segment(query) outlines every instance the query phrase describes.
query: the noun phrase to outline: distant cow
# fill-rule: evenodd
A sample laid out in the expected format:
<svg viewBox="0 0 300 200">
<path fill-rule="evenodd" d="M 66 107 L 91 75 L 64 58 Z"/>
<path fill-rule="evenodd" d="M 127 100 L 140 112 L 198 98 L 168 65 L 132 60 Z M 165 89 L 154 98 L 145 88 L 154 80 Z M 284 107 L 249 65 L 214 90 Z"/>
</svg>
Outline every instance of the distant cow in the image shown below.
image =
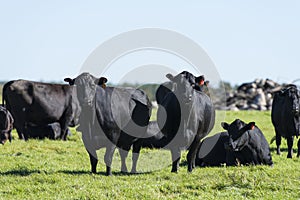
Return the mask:
<svg viewBox="0 0 300 200">
<path fill-rule="evenodd" d="M 5 103 L 7 108 L 11 113 L 14 118 L 14 126 L 17 130 L 19 137 L 28 140 L 28 134 L 26 131 L 27 124 L 34 124 L 38 126 L 45 126 L 51 123 L 58 122 L 61 128 L 61 132 L 60 137 L 65 140 L 67 136 L 67 129 L 69 125 L 74 126 L 78 123 L 80 111 L 79 103 L 77 97 L 76 90 L 74 86 L 58 84 L 53 84 L 36 82 L 24 80 L 17 80 L 6 83 L 3 87 L 3 105 Z"/>
<path fill-rule="evenodd" d="M 37 126 L 33 124 L 28 124 L 26 127 L 26 132 L 28 133 L 28 137 L 31 138 L 43 139 L 46 138 L 53 139 L 51 140 L 59 139 L 61 134 L 61 128 L 59 123 L 55 122 L 47 125 L 41 126 Z M 67 130 L 67 135 L 70 135 L 70 131 L 68 127 Z"/>
<path fill-rule="evenodd" d="M 188 171 L 191 172 L 195 165 L 195 159 L 198 148 L 200 144 L 200 140 L 210 132 L 215 122 L 215 111 L 211 100 L 207 95 L 200 91 L 195 90 L 184 74 L 179 74 L 174 77 L 170 74 L 166 75 L 174 85 L 174 90 L 166 95 L 160 105 L 157 112 L 157 122 L 162 133 L 171 141 L 166 148 L 171 149 L 172 159 L 172 172 L 177 172 L 182 150 L 189 148 L 189 151 L 187 157 L 188 167 Z"/>
<path fill-rule="evenodd" d="M 209 166 L 219 166 L 222 164 L 226 163 L 227 154 L 233 153 L 224 148 L 228 145 L 229 140 L 229 136 L 228 132 L 221 132 L 209 137 L 205 138 L 201 143 L 199 148 L 197 152 L 196 161 L 196 166 L 202 166 L 200 167 Z"/>
<path fill-rule="evenodd" d="M 82 73 L 74 79 L 68 78 L 64 80 L 71 84 L 75 84 L 78 92 L 78 97 L 82 110 L 80 118 L 80 124 L 79 129 L 82 133 L 82 137 L 85 147 L 88 152 L 90 159 L 92 173 L 96 173 L 96 169 L 98 161 L 96 150 L 106 147 L 106 152 L 104 158 L 106 166 L 106 174 L 111 176 L 111 164 L 114 151 L 117 146 L 120 150 L 120 154 L 122 163 L 121 170 L 123 172 L 127 172 L 127 169 L 125 161 L 132 144 L 139 138 L 145 137 L 147 127 L 149 122 L 152 106 L 147 96 L 142 90 L 130 88 L 126 88 L 104 87 L 107 80 L 105 77 L 97 78 L 88 73 Z M 138 154 L 133 154 L 133 162 L 131 172 L 136 172 L 136 165 L 138 157 Z"/>
<path fill-rule="evenodd" d="M 12 137 L 11 132 L 13 128 L 13 124 L 14 120 L 12 116 L 8 110 L 5 107 L 1 106 L 0 107 L 0 140 L 1 144 L 4 144 L 8 139 L 11 142 Z"/>
<path fill-rule="evenodd" d="M 272 111 L 271 116 L 273 125 L 275 129 L 276 136 L 277 154 L 280 154 L 281 137 L 287 138 L 288 151 L 287 158 L 292 158 L 293 149 L 292 148 L 293 144 L 294 136 L 298 137 L 300 132 L 300 93 L 295 85 L 288 85 L 286 88 L 276 93 L 275 93 L 272 106 Z M 300 138 L 298 141 L 298 150 L 297 157 L 300 157 Z"/>
<path fill-rule="evenodd" d="M 237 119 L 230 124 L 223 122 L 222 125 L 223 128 L 228 131 L 229 136 L 228 149 L 234 154 L 226 154 L 226 161 L 227 165 L 248 164 L 255 164 L 253 165 L 263 164 L 272 166 L 273 164 L 269 145 L 266 139 L 260 129 L 256 125 L 255 127 L 255 122 L 251 122 L 247 124 L 239 119 Z"/>
</svg>

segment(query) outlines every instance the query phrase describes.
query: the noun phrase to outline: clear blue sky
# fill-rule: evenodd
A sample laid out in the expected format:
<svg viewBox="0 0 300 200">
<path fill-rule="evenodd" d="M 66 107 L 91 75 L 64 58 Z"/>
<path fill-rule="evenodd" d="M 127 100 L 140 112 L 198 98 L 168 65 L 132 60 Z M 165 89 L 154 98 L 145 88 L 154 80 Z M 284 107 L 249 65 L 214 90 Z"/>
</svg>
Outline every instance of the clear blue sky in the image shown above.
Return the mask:
<svg viewBox="0 0 300 200">
<path fill-rule="evenodd" d="M 123 32 L 146 27 L 152 27 L 173 30 L 187 36 L 203 47 L 214 62 L 220 75 L 223 80 L 236 84 L 260 78 L 270 78 L 276 81 L 287 82 L 300 78 L 300 1 L 258 1 L 173 1 L 89 1 L 60 1 L 56 0 L 46 1 L 23 0 L 0 1 L 0 80 L 25 79 L 51 81 L 61 81 L 64 77 L 77 75 L 83 63 L 90 53 L 100 44 L 110 38 Z"/>
</svg>

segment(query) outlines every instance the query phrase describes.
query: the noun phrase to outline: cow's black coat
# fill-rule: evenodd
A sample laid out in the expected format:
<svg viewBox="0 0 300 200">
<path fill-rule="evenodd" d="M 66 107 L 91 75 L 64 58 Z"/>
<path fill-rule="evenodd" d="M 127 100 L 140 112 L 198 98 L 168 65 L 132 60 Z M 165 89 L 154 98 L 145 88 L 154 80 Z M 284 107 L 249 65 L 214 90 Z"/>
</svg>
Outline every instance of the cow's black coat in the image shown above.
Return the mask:
<svg viewBox="0 0 300 200">
<path fill-rule="evenodd" d="M 83 73 L 74 79 L 64 79 L 71 84 L 75 83 L 77 87 L 79 101 L 82 108 L 80 119 L 80 125 L 79 129 L 82 133 L 83 141 L 90 157 L 92 172 L 96 174 L 96 169 L 98 161 L 96 150 L 106 147 L 106 151 L 104 159 L 106 166 L 106 174 L 111 176 L 111 164 L 114 151 L 117 146 L 120 150 L 121 160 L 122 161 L 121 172 L 127 172 L 125 160 L 132 145 L 137 139 L 145 137 L 147 126 L 149 122 L 151 111 L 151 103 L 146 95 L 142 90 L 130 88 L 125 88 L 105 87 L 106 78 L 96 78 L 88 73 Z M 136 167 L 138 156 L 138 154 L 133 154 L 133 162 L 131 172 L 136 172 Z"/>
<path fill-rule="evenodd" d="M 0 107 L 0 140 L 1 144 L 4 144 L 7 140 L 11 141 L 12 137 L 11 132 L 13 128 L 13 124 L 14 120 L 11 114 L 5 107 L 1 106 Z"/>
<path fill-rule="evenodd" d="M 59 122 L 61 127 L 61 132 L 60 137 L 65 140 L 67 135 L 67 130 L 68 126 L 75 126 L 78 122 L 80 111 L 80 107 L 77 98 L 76 90 L 74 86 L 59 84 L 52 84 L 36 82 L 24 80 L 14 80 L 16 81 L 11 81 L 5 84 L 3 88 L 3 102 L 14 117 L 14 126 L 17 130 L 19 137 L 28 140 L 28 134 L 26 131 L 27 124 L 34 124 L 38 126 L 45 126 L 54 122 Z"/>
<path fill-rule="evenodd" d="M 275 129 L 276 137 L 277 150 L 277 154 L 280 154 L 281 136 L 287 139 L 288 148 L 288 152 L 287 157 L 292 159 L 292 154 L 293 150 L 292 148 L 293 144 L 294 136 L 299 136 L 300 130 L 300 113 L 299 109 L 300 105 L 300 93 L 295 85 L 289 85 L 284 89 L 274 94 L 274 97 L 272 105 L 272 111 L 271 116 L 273 125 Z M 298 141 L 298 152 L 297 157 L 300 157 L 300 138 Z"/>
<path fill-rule="evenodd" d="M 207 95 L 202 92 L 195 90 L 184 74 L 179 74 L 174 77 L 169 73 L 167 76 L 175 86 L 172 92 L 167 93 L 160 105 L 157 114 L 157 121 L 161 131 L 170 141 L 166 148 L 171 150 L 173 164 L 172 165 L 172 172 L 177 172 L 181 154 L 181 150 L 189 148 L 189 151 L 187 156 L 188 170 L 191 172 L 195 165 L 195 159 L 197 150 L 200 144 L 200 140 L 210 132 L 215 122 L 215 111 L 211 100 Z"/>
<path fill-rule="evenodd" d="M 225 148 L 226 145 L 228 145 L 229 139 L 229 134 L 226 132 L 221 132 L 209 137 L 205 138 L 201 143 L 197 153 L 196 160 L 196 166 L 202 166 L 200 167 L 209 166 L 219 166 L 222 164 L 226 163 L 226 158 L 228 153 L 232 153 Z"/>
<path fill-rule="evenodd" d="M 238 119 L 230 124 L 223 122 L 222 125 L 223 128 L 228 131 L 229 137 L 228 150 L 232 152 L 226 155 L 227 156 L 226 161 L 227 165 L 250 164 L 259 165 L 257 164 L 273 165 L 272 157 L 271 156 L 269 144 L 261 131 L 255 124 L 254 122 L 246 123 Z"/>
</svg>

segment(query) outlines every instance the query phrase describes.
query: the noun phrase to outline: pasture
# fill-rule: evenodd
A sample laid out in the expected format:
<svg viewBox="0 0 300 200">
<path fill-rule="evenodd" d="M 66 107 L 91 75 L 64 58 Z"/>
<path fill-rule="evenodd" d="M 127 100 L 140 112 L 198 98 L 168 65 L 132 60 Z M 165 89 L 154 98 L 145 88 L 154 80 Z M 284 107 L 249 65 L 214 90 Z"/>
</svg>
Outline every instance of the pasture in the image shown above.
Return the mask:
<svg viewBox="0 0 300 200">
<path fill-rule="evenodd" d="M 299 188 L 300 182 L 300 159 L 296 157 L 297 142 L 294 142 L 294 159 L 287 159 L 286 140 L 282 142 L 282 156 L 275 155 L 275 142 L 270 146 L 275 167 L 263 166 L 253 166 L 196 168 L 190 175 L 187 171 L 185 152 L 181 161 L 181 166 L 177 174 L 171 173 L 171 157 L 169 151 L 143 149 L 138 164 L 138 169 L 141 173 L 132 175 L 119 173 L 120 169 L 120 158 L 116 150 L 113 163 L 113 176 L 109 177 L 105 176 L 105 168 L 103 160 L 103 149 L 99 153 L 98 173 L 94 175 L 90 173 L 90 167 L 89 158 L 81 140 L 81 134 L 74 130 L 68 141 L 32 140 L 26 142 L 18 140 L 16 132 L 13 133 L 15 140 L 0 147 L 0 199 L 219 199 L 223 198 L 228 199 L 296 199 L 300 198 L 300 192 Z M 255 121 L 257 126 L 262 130 L 268 141 L 275 135 L 270 116 L 270 111 L 263 112 L 255 111 L 234 112 L 226 112 L 226 121 L 231 122 L 238 117 L 246 122 Z M 155 166 L 155 163 L 164 167 L 153 170 L 147 168 L 147 166 Z M 218 123 L 212 134 L 222 130 Z M 128 162 L 130 166 L 131 155 L 128 156 Z"/>
</svg>

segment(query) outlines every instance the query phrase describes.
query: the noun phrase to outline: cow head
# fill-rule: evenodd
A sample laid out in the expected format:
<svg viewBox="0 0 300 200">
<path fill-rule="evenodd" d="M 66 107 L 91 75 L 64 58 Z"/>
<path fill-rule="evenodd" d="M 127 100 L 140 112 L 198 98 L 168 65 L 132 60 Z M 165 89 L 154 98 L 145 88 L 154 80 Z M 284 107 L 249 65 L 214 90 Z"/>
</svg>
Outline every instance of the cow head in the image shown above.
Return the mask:
<svg viewBox="0 0 300 200">
<path fill-rule="evenodd" d="M 229 142 L 228 146 L 230 150 L 236 151 L 240 151 L 241 150 L 247 145 L 249 137 L 249 130 L 253 130 L 255 127 L 255 122 L 251 122 L 247 124 L 244 122 L 238 119 L 235 120 L 235 121 L 230 124 L 223 122 L 221 124 L 224 129 L 227 130 L 230 138 L 229 137 Z"/>
<path fill-rule="evenodd" d="M 174 93 L 177 97 L 180 102 L 187 103 L 191 102 L 192 100 L 194 90 L 193 87 L 189 81 L 184 74 L 181 73 L 174 77 L 173 75 L 169 74 L 166 75 L 166 76 L 174 85 Z"/>
<path fill-rule="evenodd" d="M 103 77 L 99 78 L 97 78 L 88 73 L 83 73 L 74 79 L 67 78 L 63 80 L 71 85 L 76 85 L 77 91 L 77 96 L 79 101 L 81 105 L 86 106 L 92 106 L 94 101 L 95 96 L 96 88 L 98 85 L 104 88 L 106 87 L 105 83 L 107 82 L 107 79 Z"/>
<path fill-rule="evenodd" d="M 299 107 L 300 101 L 299 103 L 300 96 L 299 92 L 296 86 L 293 86 L 287 89 L 288 96 L 291 100 L 292 102 L 292 113 L 297 117 L 299 117 L 300 111 Z"/>
<path fill-rule="evenodd" d="M 0 141 L 3 146 L 8 139 L 11 143 L 12 136 L 11 134 L 12 126 L 12 122 L 13 124 L 12 118 L 10 114 L 6 109 L 0 109 Z"/>
</svg>

